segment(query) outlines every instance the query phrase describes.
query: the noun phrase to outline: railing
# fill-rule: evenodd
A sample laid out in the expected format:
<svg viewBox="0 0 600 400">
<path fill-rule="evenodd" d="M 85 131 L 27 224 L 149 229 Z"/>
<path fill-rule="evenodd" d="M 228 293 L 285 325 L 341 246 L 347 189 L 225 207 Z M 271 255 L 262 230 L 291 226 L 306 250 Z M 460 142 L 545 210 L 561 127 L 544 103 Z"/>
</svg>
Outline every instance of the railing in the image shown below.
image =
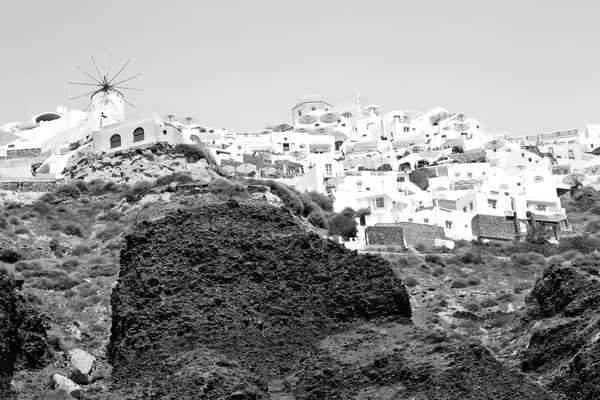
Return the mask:
<svg viewBox="0 0 600 400">
<path fill-rule="evenodd" d="M 543 207 L 543 209 L 538 208 L 538 206 L 529 206 L 526 210 L 536 213 L 550 213 L 565 214 L 566 212 L 565 208 L 547 207 Z"/>
</svg>

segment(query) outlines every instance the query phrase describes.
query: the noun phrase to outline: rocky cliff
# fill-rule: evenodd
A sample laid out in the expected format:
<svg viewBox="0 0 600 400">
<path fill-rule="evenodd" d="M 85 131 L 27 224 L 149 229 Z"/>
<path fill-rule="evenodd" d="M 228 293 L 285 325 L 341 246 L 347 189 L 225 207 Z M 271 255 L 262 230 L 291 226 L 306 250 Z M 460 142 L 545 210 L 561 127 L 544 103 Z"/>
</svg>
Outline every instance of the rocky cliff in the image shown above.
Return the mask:
<svg viewBox="0 0 600 400">
<path fill-rule="evenodd" d="M 542 278 L 538 280 L 527 301 L 530 307 L 524 326 L 530 336 L 528 346 L 522 353 L 522 370 L 536 376 L 554 391 L 565 394 L 569 399 L 600 399 L 600 322 L 600 280 L 598 276 L 598 265 L 590 265 L 589 260 L 574 266 L 554 265 L 546 269 Z"/>
<path fill-rule="evenodd" d="M 109 357 L 113 365 L 112 394 L 124 398 L 185 399 L 349 399 L 392 399 L 410 396 L 416 399 L 551 399 L 546 391 L 524 380 L 522 375 L 504 367 L 479 345 L 469 345 L 451 340 L 441 332 L 423 330 L 410 323 L 411 309 L 407 292 L 387 261 L 372 255 L 360 255 L 302 229 L 287 211 L 264 205 L 244 204 L 230 201 L 172 213 L 158 220 L 140 223 L 126 239 L 126 248 L 122 251 L 119 284 L 113 292 L 111 303 L 113 310 Z"/>
<path fill-rule="evenodd" d="M 49 347 L 47 343 L 46 332 L 49 327 L 45 317 L 38 312 L 33 304 L 33 299 L 29 296 L 24 295 L 18 290 L 18 286 L 15 281 L 0 273 L 0 398 L 5 399 L 12 398 L 13 394 L 9 384 L 15 371 L 22 368 L 36 368 L 42 366 L 48 357 Z"/>
</svg>

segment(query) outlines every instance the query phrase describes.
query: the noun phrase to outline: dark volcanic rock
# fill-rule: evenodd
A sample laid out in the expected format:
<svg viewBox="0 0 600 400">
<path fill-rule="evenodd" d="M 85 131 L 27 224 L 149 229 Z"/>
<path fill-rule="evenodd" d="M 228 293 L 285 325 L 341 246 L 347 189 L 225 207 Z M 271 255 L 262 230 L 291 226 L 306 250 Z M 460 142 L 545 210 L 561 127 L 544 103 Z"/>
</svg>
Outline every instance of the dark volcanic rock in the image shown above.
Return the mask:
<svg viewBox="0 0 600 400">
<path fill-rule="evenodd" d="M 158 221 L 142 223 L 126 239 L 126 248 L 122 251 L 120 282 L 112 296 L 113 316 L 109 356 L 114 368 L 115 387 L 143 398 L 237 398 L 244 399 L 265 398 L 270 382 L 293 374 L 319 352 L 317 345 L 324 338 L 347 330 L 369 320 L 398 320 L 411 317 L 409 297 L 403 284 L 394 274 L 388 262 L 376 256 L 358 254 L 303 230 L 286 211 L 266 206 L 254 206 L 229 202 L 173 213 Z"/>
<path fill-rule="evenodd" d="M 16 283 L 5 275 L 0 274 L 0 399 L 11 398 L 10 380 L 15 370 L 27 367 L 32 368 L 42 367 L 49 355 L 46 333 L 49 326 L 45 317 L 41 315 L 33 305 L 31 297 L 23 295 L 17 288 Z"/>
<path fill-rule="evenodd" d="M 524 329 L 529 327 L 531 334 L 528 347 L 522 352 L 522 370 L 540 376 L 555 391 L 564 393 L 569 399 L 600 399 L 600 282 L 594 269 L 576 267 L 555 265 L 546 269 L 542 278 L 538 280 L 527 301 L 530 306 L 529 313 L 531 320 L 526 322 Z"/>
</svg>

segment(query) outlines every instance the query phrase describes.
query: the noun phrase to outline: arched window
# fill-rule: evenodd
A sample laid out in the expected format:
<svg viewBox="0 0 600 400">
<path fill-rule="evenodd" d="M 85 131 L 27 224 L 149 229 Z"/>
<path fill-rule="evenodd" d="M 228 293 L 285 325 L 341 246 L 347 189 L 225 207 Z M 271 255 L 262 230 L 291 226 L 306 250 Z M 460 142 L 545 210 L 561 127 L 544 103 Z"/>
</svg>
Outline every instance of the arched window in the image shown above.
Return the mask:
<svg viewBox="0 0 600 400">
<path fill-rule="evenodd" d="M 144 129 L 140 127 L 139 127 L 135 129 L 133 133 L 133 142 L 139 142 L 144 140 Z"/>
<path fill-rule="evenodd" d="M 537 176 L 534 178 L 534 182 L 537 183 L 543 183 L 544 181 L 542 177 L 541 176 Z"/>
<path fill-rule="evenodd" d="M 121 146 L 121 136 L 117 134 L 114 134 L 110 139 L 110 148 L 116 148 Z"/>
<path fill-rule="evenodd" d="M 353 117 L 351 113 L 350 112 L 346 112 L 341 115 L 345 118 L 351 118 Z"/>
</svg>

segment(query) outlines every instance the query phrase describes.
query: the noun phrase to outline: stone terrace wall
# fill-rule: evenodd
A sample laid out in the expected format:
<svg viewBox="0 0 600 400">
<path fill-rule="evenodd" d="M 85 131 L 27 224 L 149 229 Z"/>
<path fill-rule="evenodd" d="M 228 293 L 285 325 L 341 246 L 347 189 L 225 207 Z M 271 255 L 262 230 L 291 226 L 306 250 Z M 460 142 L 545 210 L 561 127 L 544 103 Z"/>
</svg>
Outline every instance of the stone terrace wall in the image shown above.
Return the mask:
<svg viewBox="0 0 600 400">
<path fill-rule="evenodd" d="M 12 150 L 8 149 L 6 155 L 6 159 L 27 158 L 31 158 L 36 157 L 41 155 L 41 148 L 34 148 L 32 149 L 18 149 Z"/>
<path fill-rule="evenodd" d="M 581 235 L 585 233 L 587 227 L 587 223 L 571 223 L 570 226 L 570 230 L 564 230 L 564 228 L 558 230 L 558 238 L 565 237 L 569 237 L 574 236 Z"/>
<path fill-rule="evenodd" d="M 377 224 L 366 228 L 367 243 L 370 245 L 377 245 L 381 246 L 390 245 L 400 246 L 404 247 L 403 231 L 402 228 L 393 224 Z"/>
<path fill-rule="evenodd" d="M 446 239 L 445 232 L 443 227 L 425 224 L 402 222 L 397 223 L 403 230 L 403 234 L 407 245 L 425 244 L 431 246 L 435 246 L 435 239 Z"/>
<path fill-rule="evenodd" d="M 520 233 L 515 230 L 514 222 L 502 216 L 498 216 L 478 214 L 473 218 L 471 223 L 473 235 L 477 237 L 512 240 Z"/>
<path fill-rule="evenodd" d="M 28 181 L 0 181 L 0 190 L 8 190 L 16 192 L 48 192 L 54 190 L 57 186 L 57 182 L 53 180 L 41 181 L 30 180 Z"/>
</svg>

